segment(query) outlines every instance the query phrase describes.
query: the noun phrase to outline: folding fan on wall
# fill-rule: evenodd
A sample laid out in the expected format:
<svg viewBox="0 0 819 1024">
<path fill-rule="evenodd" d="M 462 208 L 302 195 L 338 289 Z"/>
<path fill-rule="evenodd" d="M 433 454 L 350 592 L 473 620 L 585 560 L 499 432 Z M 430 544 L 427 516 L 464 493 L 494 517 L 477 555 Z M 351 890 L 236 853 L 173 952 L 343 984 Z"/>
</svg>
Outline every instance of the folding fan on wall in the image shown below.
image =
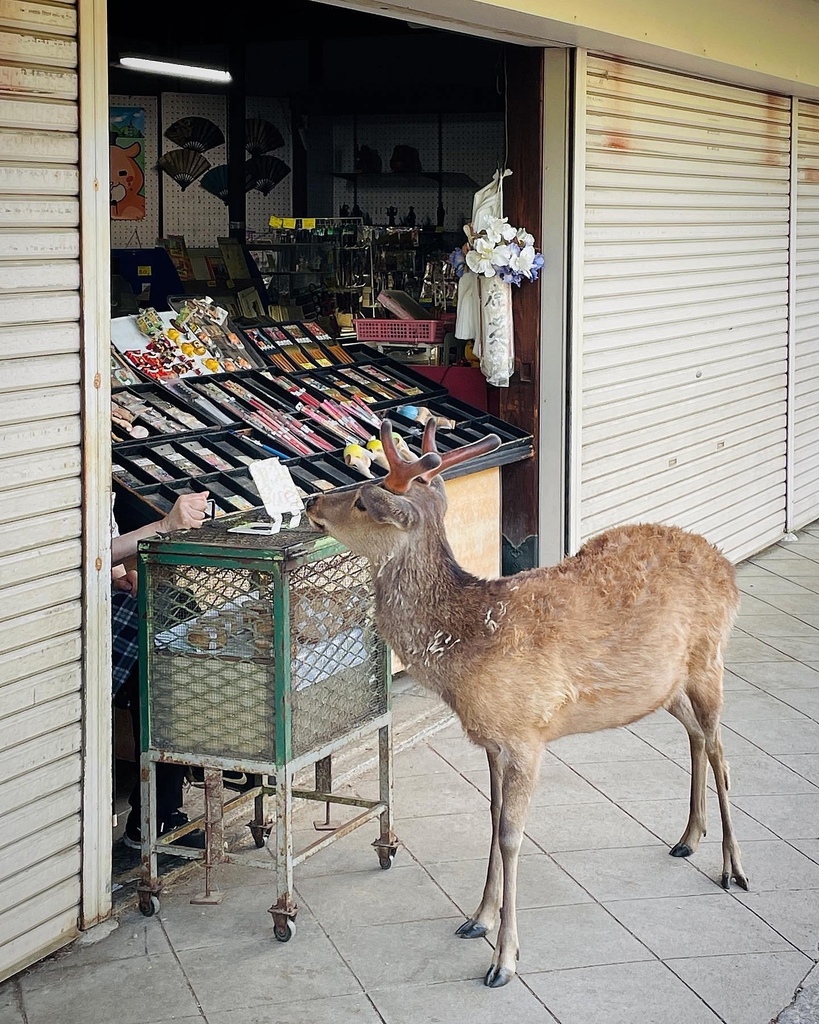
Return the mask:
<svg viewBox="0 0 819 1024">
<path fill-rule="evenodd" d="M 212 168 L 203 175 L 199 183 L 201 187 L 227 204 L 229 188 L 228 182 L 229 174 L 227 165 L 223 164 Z M 250 191 L 254 186 L 254 182 L 245 167 L 245 192 Z"/>
<path fill-rule="evenodd" d="M 269 121 L 258 118 L 246 119 L 246 135 L 245 148 L 253 158 L 283 147 L 285 143 L 280 131 Z"/>
<path fill-rule="evenodd" d="M 202 153 L 225 143 L 225 137 L 221 129 L 213 122 L 206 118 L 195 116 L 180 118 L 169 126 L 164 133 L 166 139 L 184 149 Z"/>
<path fill-rule="evenodd" d="M 183 191 L 210 168 L 210 163 L 201 153 L 188 149 L 175 149 L 164 154 L 159 158 L 157 166 L 179 184 Z"/>
<path fill-rule="evenodd" d="M 246 161 L 246 173 L 253 183 L 252 187 L 267 196 L 274 187 L 279 183 L 290 173 L 291 169 L 288 165 L 278 158 L 270 155 L 262 155 Z"/>
</svg>

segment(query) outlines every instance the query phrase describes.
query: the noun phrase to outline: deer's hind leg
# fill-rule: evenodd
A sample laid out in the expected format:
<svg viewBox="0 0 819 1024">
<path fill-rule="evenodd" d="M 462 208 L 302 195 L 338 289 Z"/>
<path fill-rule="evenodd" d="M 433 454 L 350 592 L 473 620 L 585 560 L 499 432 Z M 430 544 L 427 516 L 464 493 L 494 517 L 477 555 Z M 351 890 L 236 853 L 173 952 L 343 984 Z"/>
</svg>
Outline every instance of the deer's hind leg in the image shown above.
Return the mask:
<svg viewBox="0 0 819 1024">
<path fill-rule="evenodd" d="M 706 807 L 706 798 L 707 760 L 705 735 L 688 696 L 684 691 L 677 695 L 672 704 L 667 707 L 668 711 L 683 724 L 688 734 L 691 760 L 691 784 L 689 817 L 685 830 L 678 843 L 669 852 L 673 857 L 690 857 L 696 850 L 702 837 L 706 835 L 707 824 Z"/>
<path fill-rule="evenodd" d="M 490 776 L 490 787 L 492 835 L 486 881 L 481 901 L 473 915 L 456 930 L 456 935 L 462 938 L 479 938 L 487 934 L 496 924 L 500 909 L 503 879 L 502 872 L 502 861 L 499 835 L 502 803 L 503 765 L 499 749 L 495 747 L 487 747 L 487 754 Z"/>
<path fill-rule="evenodd" d="M 748 889 L 747 877 L 742 867 L 742 862 L 731 816 L 731 807 L 728 801 L 728 789 L 730 785 L 727 762 L 720 733 L 720 709 L 708 708 L 708 702 L 698 699 L 696 694 L 692 692 L 691 701 L 696 715 L 705 737 L 705 752 L 712 768 L 717 786 L 717 798 L 720 803 L 720 814 L 723 824 L 723 864 L 722 885 L 723 889 L 730 889 L 732 878 L 741 889 Z M 722 683 L 722 668 L 719 675 Z"/>
</svg>

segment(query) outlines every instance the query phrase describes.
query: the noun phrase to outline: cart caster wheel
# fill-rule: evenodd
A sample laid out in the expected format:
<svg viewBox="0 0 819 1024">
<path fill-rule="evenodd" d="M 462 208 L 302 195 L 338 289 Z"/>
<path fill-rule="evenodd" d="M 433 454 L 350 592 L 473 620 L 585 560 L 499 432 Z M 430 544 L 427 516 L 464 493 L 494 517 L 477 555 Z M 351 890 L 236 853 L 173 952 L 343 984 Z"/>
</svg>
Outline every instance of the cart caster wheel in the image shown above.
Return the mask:
<svg viewBox="0 0 819 1024">
<path fill-rule="evenodd" d="M 147 900 L 140 899 L 139 909 L 143 916 L 151 917 L 158 913 L 160 909 L 160 901 L 155 895 L 151 895 L 149 899 Z"/>
<path fill-rule="evenodd" d="M 296 925 L 295 921 L 291 919 L 287 919 L 285 925 L 281 927 L 277 925 L 274 925 L 274 936 L 276 940 L 283 943 L 289 941 L 296 934 Z"/>
<path fill-rule="evenodd" d="M 251 825 L 250 829 L 256 848 L 262 848 L 265 846 L 271 831 L 271 826 L 264 827 L 262 826 Z"/>
<path fill-rule="evenodd" d="M 382 870 L 389 870 L 392 866 L 396 854 L 392 852 L 387 855 L 379 855 L 379 864 Z"/>
</svg>

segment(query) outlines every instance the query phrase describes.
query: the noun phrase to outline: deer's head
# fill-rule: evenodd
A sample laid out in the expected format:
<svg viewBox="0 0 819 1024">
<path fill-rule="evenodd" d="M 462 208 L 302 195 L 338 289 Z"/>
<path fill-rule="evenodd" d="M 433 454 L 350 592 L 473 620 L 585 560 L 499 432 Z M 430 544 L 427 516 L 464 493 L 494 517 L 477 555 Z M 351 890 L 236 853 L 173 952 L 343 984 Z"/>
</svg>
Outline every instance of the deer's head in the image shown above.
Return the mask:
<svg viewBox="0 0 819 1024">
<path fill-rule="evenodd" d="M 443 520 L 447 505 L 444 485 L 438 476 L 447 468 L 495 450 L 501 443 L 497 435 L 491 434 L 466 446 L 439 455 L 435 442 L 435 422 L 431 419 L 425 427 L 421 457 L 412 461 L 404 460 L 395 447 L 390 420 L 383 420 L 380 432 L 383 449 L 390 467 L 387 476 L 380 480 L 367 481 L 356 489 L 311 496 L 306 503 L 307 514 L 313 524 L 329 533 L 355 553 L 379 562 L 398 553 L 408 545 L 416 546 L 421 535 L 429 531 L 443 535 Z"/>
</svg>

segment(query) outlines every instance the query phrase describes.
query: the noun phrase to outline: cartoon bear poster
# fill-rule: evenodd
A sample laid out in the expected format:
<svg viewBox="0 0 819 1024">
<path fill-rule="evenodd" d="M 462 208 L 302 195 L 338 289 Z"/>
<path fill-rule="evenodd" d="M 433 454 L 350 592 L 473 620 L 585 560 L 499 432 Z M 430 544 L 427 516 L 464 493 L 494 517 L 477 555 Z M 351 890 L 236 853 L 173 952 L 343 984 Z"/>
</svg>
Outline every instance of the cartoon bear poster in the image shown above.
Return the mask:
<svg viewBox="0 0 819 1024">
<path fill-rule="evenodd" d="M 110 202 L 111 218 L 117 220 L 140 220 L 145 218 L 145 156 L 144 152 L 145 136 L 145 109 L 136 107 L 111 107 L 109 115 L 110 177 Z"/>
</svg>

